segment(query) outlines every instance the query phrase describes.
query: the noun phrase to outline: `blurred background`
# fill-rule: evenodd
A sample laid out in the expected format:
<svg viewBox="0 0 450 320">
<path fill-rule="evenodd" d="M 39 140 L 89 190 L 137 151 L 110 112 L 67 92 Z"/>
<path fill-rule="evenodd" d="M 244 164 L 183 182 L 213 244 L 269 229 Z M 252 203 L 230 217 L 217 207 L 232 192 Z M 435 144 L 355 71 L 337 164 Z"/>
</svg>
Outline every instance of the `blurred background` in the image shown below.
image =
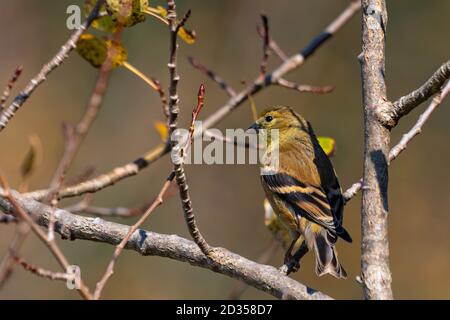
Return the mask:
<svg viewBox="0 0 450 320">
<path fill-rule="evenodd" d="M 450 299 L 448 275 L 450 268 L 450 209 L 448 205 L 450 172 L 448 168 L 450 98 L 433 114 L 423 131 L 391 165 L 389 191 L 390 215 L 389 219 L 391 263 L 394 295 L 400 299 Z M 192 55 L 212 68 L 237 90 L 244 88 L 240 81 L 251 82 L 258 75 L 263 43 L 255 31 L 262 11 L 266 12 L 270 20 L 271 35 L 288 55 L 302 48 L 344 9 L 350 1 L 263 0 L 189 1 L 178 0 L 178 13 L 193 9 L 188 25 L 198 33 L 198 40 L 193 46 L 180 42 L 179 56 L 181 124 L 187 127 L 200 82 L 207 87 L 206 106 L 200 117 L 206 117 L 225 103 L 228 97 L 218 86 L 190 66 L 185 57 Z M 273 86 L 254 97 L 258 111 L 277 103 L 292 106 L 312 122 L 317 134 L 331 136 L 337 140 L 337 152 L 332 160 L 344 190 L 361 177 L 363 140 L 360 69 L 357 59 L 361 49 L 359 13 L 336 36 L 319 49 L 302 68 L 289 74 L 288 79 L 300 83 L 319 85 L 336 85 L 335 91 L 326 95 L 304 94 Z M 15 188 L 20 182 L 20 165 L 29 147 L 28 137 L 34 133 L 42 139 L 44 152 L 43 163 L 31 180 L 30 189 L 46 188 L 63 151 L 62 122 L 76 123 L 82 114 L 96 78 L 96 70 L 74 53 L 32 96 L 0 136 L 0 169 Z M 202 232 L 210 244 L 226 248 L 252 260 L 257 259 L 270 244 L 271 236 L 263 224 L 263 191 L 260 185 L 258 167 L 249 165 L 189 165 L 187 171 L 196 216 Z M 77 175 L 90 165 L 95 165 L 97 175 L 133 160 L 160 142 L 160 138 L 153 128 L 154 121 L 163 120 L 158 96 L 143 82 L 122 67 L 114 71 L 102 109 L 69 173 L 69 177 Z M 394 100 L 422 84 L 449 56 L 450 2 L 438 0 L 422 1 L 398 0 L 388 2 L 389 22 L 387 31 L 386 72 L 389 98 Z M 24 65 L 24 72 L 13 92 L 13 97 L 56 52 L 71 33 L 66 27 L 66 8 L 72 4 L 82 5 L 82 1 L 0 0 L 0 40 L 0 87 L 6 84 L 16 66 Z M 237 281 L 191 265 L 159 257 L 143 257 L 134 252 L 124 252 L 117 263 L 114 275 L 107 284 L 102 297 L 112 299 L 226 299 Z M 362 299 L 362 290 L 354 278 L 360 273 L 360 196 L 356 196 L 345 208 L 345 224 L 354 239 L 353 244 L 338 242 L 339 257 L 349 275 L 348 280 L 337 280 L 330 276 L 318 278 L 314 272 L 312 255 L 305 256 L 301 270 L 292 276 L 305 284 L 340 299 Z M 125 31 L 122 39 L 129 52 L 129 61 L 145 73 L 161 80 L 167 86 L 168 33 L 166 26 L 149 17 L 145 22 Z M 132 207 L 139 206 L 155 197 L 171 168 L 169 158 L 165 157 L 138 175 L 95 194 L 93 205 L 112 207 L 123 206 Z M 39 278 L 17 266 L 9 282 L 0 292 L 0 299 L 79 299 L 77 292 L 67 290 L 64 283 Z M 57 240 L 71 263 L 81 266 L 83 279 L 92 289 L 104 271 L 114 250 L 113 246 L 78 240 L 74 242 Z M 143 227 L 148 230 L 188 237 L 179 199 L 174 197 L 153 213 Z M 26 241 L 21 254 L 30 262 L 57 271 L 58 266 L 46 248 L 32 235 Z M 246 103 L 220 123 L 219 128 L 247 128 L 252 122 L 250 106 Z M 404 119 L 391 135 L 393 145 L 411 127 L 425 106 L 421 106 Z M 15 231 L 14 225 L 0 225 L 0 254 L 4 255 Z M 269 295 L 251 288 L 241 298 L 272 299 Z M 269 262 L 276 267 L 282 264 L 283 254 L 280 250 Z M 270 69 L 278 64 L 277 57 L 270 59 Z M 63 207 L 78 200 L 72 199 L 62 202 Z M 131 225 L 135 219 L 117 221 Z M 165 3 L 152 0 L 152 5 Z"/>
</svg>

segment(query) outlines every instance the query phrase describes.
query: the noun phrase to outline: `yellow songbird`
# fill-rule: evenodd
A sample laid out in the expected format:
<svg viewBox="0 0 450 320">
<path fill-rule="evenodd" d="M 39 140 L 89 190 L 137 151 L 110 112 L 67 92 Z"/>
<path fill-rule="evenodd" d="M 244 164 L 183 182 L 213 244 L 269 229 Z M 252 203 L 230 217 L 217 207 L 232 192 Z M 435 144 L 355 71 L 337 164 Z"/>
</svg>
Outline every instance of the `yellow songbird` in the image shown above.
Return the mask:
<svg viewBox="0 0 450 320">
<path fill-rule="evenodd" d="M 261 165 L 261 181 L 268 200 L 283 225 L 289 232 L 292 241 L 285 255 L 285 264 L 289 266 L 294 270 L 298 267 L 298 259 L 309 250 L 314 251 L 316 264 L 316 273 L 320 276 L 328 273 L 338 278 L 346 278 L 346 272 L 339 262 L 335 246 L 338 236 L 351 243 L 351 238 L 347 231 L 342 227 L 344 201 L 339 183 L 330 160 L 321 147 L 309 123 L 289 107 L 277 106 L 265 110 L 250 128 L 257 131 L 266 130 L 267 137 L 275 137 L 273 130 L 277 130 L 278 141 L 268 139 L 264 157 L 278 156 L 277 167 L 264 161 Z M 292 251 L 298 240 L 301 244 L 296 254 L 292 255 Z"/>
</svg>

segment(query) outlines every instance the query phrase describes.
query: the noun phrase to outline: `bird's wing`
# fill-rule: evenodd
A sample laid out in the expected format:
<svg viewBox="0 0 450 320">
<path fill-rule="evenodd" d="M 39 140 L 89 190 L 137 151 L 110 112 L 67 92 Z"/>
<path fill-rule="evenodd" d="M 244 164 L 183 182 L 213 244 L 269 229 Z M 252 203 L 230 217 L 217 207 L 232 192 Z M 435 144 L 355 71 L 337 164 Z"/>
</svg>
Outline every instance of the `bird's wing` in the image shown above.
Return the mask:
<svg viewBox="0 0 450 320">
<path fill-rule="evenodd" d="M 320 186 L 308 185 L 298 180 L 286 173 L 278 173 L 274 174 L 261 176 L 267 188 L 292 207 L 295 213 L 313 222 L 318 224 L 336 234 L 336 222 L 325 192 Z"/>
</svg>

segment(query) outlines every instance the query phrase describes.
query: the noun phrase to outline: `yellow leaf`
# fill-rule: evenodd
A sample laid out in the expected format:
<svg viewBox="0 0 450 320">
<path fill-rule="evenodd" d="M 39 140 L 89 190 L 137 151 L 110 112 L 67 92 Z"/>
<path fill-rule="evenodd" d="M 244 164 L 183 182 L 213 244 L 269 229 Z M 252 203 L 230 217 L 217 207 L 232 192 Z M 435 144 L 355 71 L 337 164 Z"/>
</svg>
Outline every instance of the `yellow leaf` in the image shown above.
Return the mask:
<svg viewBox="0 0 450 320">
<path fill-rule="evenodd" d="M 113 67 L 121 66 L 122 65 L 127 61 L 128 57 L 128 53 L 126 49 L 119 43 L 111 41 L 112 40 L 107 40 L 106 43 L 108 50 L 113 50 L 111 59 Z"/>
<path fill-rule="evenodd" d="M 100 68 L 106 60 L 108 56 L 108 50 L 112 50 L 111 60 L 113 68 L 123 65 L 127 61 L 128 55 L 127 50 L 119 43 L 114 42 L 97 37 L 91 34 L 83 34 L 80 38 L 77 43 L 76 51 L 87 61 L 96 68 Z"/>
<path fill-rule="evenodd" d="M 105 61 L 107 57 L 108 52 L 108 48 L 105 40 L 99 38 L 93 35 L 89 34 L 83 34 L 80 38 L 77 43 L 76 50 L 80 55 L 83 58 L 96 68 L 100 68 Z"/>
<path fill-rule="evenodd" d="M 320 136 L 316 139 L 318 139 L 320 145 L 326 154 L 330 157 L 332 157 L 334 154 L 336 150 L 336 143 L 334 139 L 329 137 Z"/>
<path fill-rule="evenodd" d="M 178 33 L 178 36 L 188 44 L 192 44 L 195 43 L 196 39 L 196 34 L 194 30 L 189 30 L 183 27 L 181 27 Z"/>
<path fill-rule="evenodd" d="M 160 6 L 155 7 L 157 8 L 150 7 L 146 7 L 148 8 L 144 12 L 154 17 L 168 25 L 169 23 L 167 19 L 167 11 L 164 7 Z M 196 40 L 196 35 L 195 31 L 184 28 L 186 27 L 181 27 L 178 32 L 178 36 L 188 44 L 193 44 Z"/>
<path fill-rule="evenodd" d="M 169 133 L 167 126 L 164 122 L 158 121 L 154 123 L 154 126 L 159 135 L 161 139 L 164 143 L 167 142 L 168 137 Z"/>
</svg>

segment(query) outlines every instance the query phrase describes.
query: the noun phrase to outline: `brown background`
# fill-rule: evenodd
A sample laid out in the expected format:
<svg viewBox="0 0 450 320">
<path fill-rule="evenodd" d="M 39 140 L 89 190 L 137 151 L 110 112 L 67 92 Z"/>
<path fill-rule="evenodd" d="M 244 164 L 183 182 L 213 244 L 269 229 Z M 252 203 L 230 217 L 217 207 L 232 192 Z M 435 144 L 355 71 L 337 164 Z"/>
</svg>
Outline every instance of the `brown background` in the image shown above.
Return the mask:
<svg viewBox="0 0 450 320">
<path fill-rule="evenodd" d="M 450 172 L 448 168 L 450 103 L 447 99 L 426 125 L 424 131 L 391 166 L 389 195 L 390 203 L 389 229 L 394 293 L 396 298 L 450 298 L 448 274 L 450 267 L 450 213 L 448 205 Z M 193 55 L 218 72 L 238 90 L 241 80 L 252 81 L 257 74 L 261 55 L 261 41 L 254 31 L 261 11 L 269 13 L 272 35 L 289 55 L 303 47 L 345 7 L 348 1 L 237 1 L 179 1 L 178 5 L 180 13 L 192 8 L 192 18 L 189 23 L 198 32 L 198 42 L 192 46 L 181 44 L 179 59 L 182 124 L 187 125 L 198 86 L 202 81 L 207 87 L 207 102 L 203 117 L 218 109 L 227 99 L 225 93 L 188 64 L 185 56 Z M 359 14 L 310 59 L 304 67 L 288 76 L 289 80 L 319 85 L 336 84 L 336 90 L 328 95 L 302 94 L 280 88 L 270 88 L 254 98 L 259 110 L 274 104 L 292 105 L 312 122 L 318 134 L 334 136 L 339 147 L 333 161 L 344 189 L 360 178 L 362 170 L 362 126 L 360 69 L 356 58 L 361 49 Z M 82 113 L 95 80 L 96 70 L 79 57 L 74 55 L 41 86 L 0 136 L 0 167 L 14 187 L 19 183 L 19 166 L 27 150 L 27 136 L 34 133 L 40 136 L 44 145 L 44 163 L 32 180 L 31 189 L 46 187 L 63 149 L 61 121 L 76 122 Z M 194 205 L 201 230 L 211 244 L 224 247 L 251 259 L 256 259 L 268 245 L 271 235 L 264 229 L 262 207 L 263 193 L 259 183 L 257 167 L 248 165 L 208 166 L 193 165 L 187 168 Z M 99 174 L 132 160 L 159 142 L 152 123 L 162 119 L 158 97 L 133 75 L 119 68 L 114 74 L 101 112 L 70 172 L 74 176 L 88 165 L 95 165 Z M 387 37 L 386 70 L 389 98 L 395 99 L 420 85 L 443 62 L 449 58 L 450 44 L 448 40 L 450 1 L 398 1 L 388 2 L 389 20 Z M 23 63 L 25 70 L 17 88 L 21 88 L 58 49 L 71 33 L 65 28 L 66 8 L 75 1 L 1 0 L 0 5 L 0 84 L 5 84 L 16 66 Z M 142 257 L 133 252 L 124 252 L 104 293 L 105 298 L 171 299 L 182 298 L 226 298 L 236 281 L 190 265 L 158 257 Z M 360 299 L 361 289 L 354 279 L 360 269 L 360 219 L 359 215 L 360 199 L 358 195 L 346 208 L 346 225 L 354 240 L 354 244 L 338 243 L 340 258 L 349 274 L 349 279 L 340 281 L 328 276 L 317 278 L 314 273 L 311 255 L 307 255 L 302 269 L 295 278 L 336 298 Z M 147 74 L 157 77 L 167 86 L 168 30 L 150 17 L 146 22 L 126 31 L 123 41 L 129 50 L 129 61 Z M 104 206 L 138 206 L 155 196 L 170 168 L 168 158 L 164 158 L 140 174 L 98 193 L 93 204 Z M 0 292 L 0 299 L 23 298 L 79 298 L 75 292 L 68 291 L 62 283 L 41 279 L 18 268 L 11 280 Z M 92 287 L 102 274 L 112 254 L 113 246 L 80 241 L 59 241 L 70 262 L 80 265 L 86 282 Z M 153 214 L 144 227 L 152 231 L 187 236 L 179 200 L 173 198 Z M 32 263 L 56 270 L 57 266 L 50 254 L 35 237 L 29 237 L 22 254 Z M 248 102 L 220 124 L 219 128 L 246 128 L 252 120 Z M 414 122 L 424 106 L 409 114 L 393 132 L 393 144 Z M 13 226 L 0 225 L 0 250 L 3 255 L 13 234 Z M 265 294 L 250 288 L 243 298 L 271 298 Z M 280 253 L 270 261 L 278 267 L 283 259 Z M 270 67 L 279 63 L 273 57 Z"/>
</svg>

